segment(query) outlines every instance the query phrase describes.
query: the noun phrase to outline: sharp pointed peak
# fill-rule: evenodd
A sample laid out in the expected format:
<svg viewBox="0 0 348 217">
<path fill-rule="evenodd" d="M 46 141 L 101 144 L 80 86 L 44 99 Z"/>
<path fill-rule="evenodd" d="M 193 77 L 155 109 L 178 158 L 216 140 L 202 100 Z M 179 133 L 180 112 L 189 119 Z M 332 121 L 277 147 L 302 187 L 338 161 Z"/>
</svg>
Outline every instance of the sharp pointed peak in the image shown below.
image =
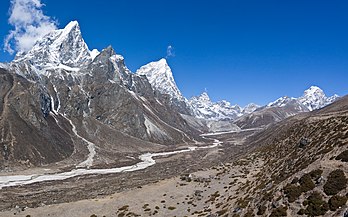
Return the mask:
<svg viewBox="0 0 348 217">
<path fill-rule="evenodd" d="M 162 58 L 156 61 L 153 61 L 145 65 L 158 66 L 169 66 L 167 60 L 164 58 Z"/>
<path fill-rule="evenodd" d="M 317 95 L 317 94 L 325 96 L 325 93 L 324 92 L 320 87 L 316 86 L 312 86 L 310 87 L 304 91 L 303 96 L 313 95 L 313 94 Z"/>
<path fill-rule="evenodd" d="M 139 74 L 145 74 L 149 75 L 151 74 L 157 77 L 157 76 L 166 75 L 169 79 L 174 81 L 174 80 L 170 66 L 168 64 L 166 59 L 164 58 L 158 59 L 160 60 L 150 62 L 142 66 L 138 69 L 136 73 Z"/>
<path fill-rule="evenodd" d="M 63 36 L 65 34 L 69 34 L 71 32 L 78 32 L 80 35 L 81 33 L 80 27 L 78 21 L 73 21 L 69 22 L 63 29 L 57 30 L 63 32 Z"/>
<path fill-rule="evenodd" d="M 110 54 L 110 56 L 117 54 L 116 53 L 114 49 L 110 44 L 109 46 L 108 46 L 101 51 L 101 53 L 106 53 Z"/>
<path fill-rule="evenodd" d="M 64 29 L 68 28 L 66 29 L 68 29 L 76 27 L 79 27 L 79 24 L 77 20 L 72 20 L 74 21 L 71 21 L 66 25 Z"/>
<path fill-rule="evenodd" d="M 167 61 L 167 59 L 163 58 L 162 58 L 156 62 L 163 64 L 168 64 Z"/>
<path fill-rule="evenodd" d="M 207 101 L 210 101 L 210 98 L 207 91 L 206 90 L 204 91 L 198 96 L 196 97 L 199 99 Z"/>
<path fill-rule="evenodd" d="M 209 91 L 205 90 L 199 95 L 202 96 L 209 96 L 208 93 L 208 92 Z"/>
<path fill-rule="evenodd" d="M 316 91 L 317 90 L 322 91 L 322 89 L 320 87 L 313 85 L 314 86 L 310 86 L 306 91 L 313 90 L 311 91 Z"/>
</svg>

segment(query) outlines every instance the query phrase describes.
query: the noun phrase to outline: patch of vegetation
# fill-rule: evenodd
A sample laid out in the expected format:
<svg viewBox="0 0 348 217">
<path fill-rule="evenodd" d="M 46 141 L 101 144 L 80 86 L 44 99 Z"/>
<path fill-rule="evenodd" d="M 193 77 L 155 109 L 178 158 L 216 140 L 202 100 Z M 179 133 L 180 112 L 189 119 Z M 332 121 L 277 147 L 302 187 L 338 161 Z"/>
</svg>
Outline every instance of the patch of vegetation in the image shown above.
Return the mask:
<svg viewBox="0 0 348 217">
<path fill-rule="evenodd" d="M 348 198 L 345 196 L 341 196 L 335 195 L 331 197 L 328 202 L 329 204 L 330 210 L 334 211 L 346 204 Z"/>
<path fill-rule="evenodd" d="M 297 214 L 300 215 L 304 215 L 305 214 L 305 210 L 301 208 L 298 212 Z"/>
<path fill-rule="evenodd" d="M 214 202 L 216 199 L 216 197 L 217 199 L 220 195 L 219 191 L 214 192 L 216 193 L 211 194 L 209 199 L 206 201 L 204 202 L 206 203 L 210 202 Z"/>
<path fill-rule="evenodd" d="M 295 201 L 302 193 L 302 191 L 300 187 L 292 184 L 289 184 L 285 186 L 284 189 L 283 188 L 285 194 L 288 199 L 289 203 L 291 203 Z"/>
<path fill-rule="evenodd" d="M 287 216 L 287 207 L 282 206 L 280 207 L 279 207 L 273 210 L 271 214 L 270 213 L 270 217 L 274 217 Z"/>
<path fill-rule="evenodd" d="M 241 198 L 237 200 L 237 203 L 240 208 L 245 208 L 249 205 L 250 199 L 251 198 L 247 198 L 247 197 L 243 199 Z"/>
<path fill-rule="evenodd" d="M 125 211 L 128 210 L 129 206 L 130 205 L 125 205 L 123 206 L 117 210 L 121 211 Z"/>
<path fill-rule="evenodd" d="M 345 176 L 343 171 L 339 169 L 333 171 L 329 174 L 328 179 L 324 186 L 324 192 L 328 195 L 335 195 L 342 190 L 346 188 L 347 184 L 347 179 Z"/>
<path fill-rule="evenodd" d="M 173 206 L 169 206 L 168 209 L 171 210 L 175 210 L 177 208 Z"/>
<path fill-rule="evenodd" d="M 316 181 L 317 180 L 320 178 L 323 172 L 322 170 L 318 169 L 316 170 L 314 170 L 309 173 L 309 175 L 312 179 Z"/>
<path fill-rule="evenodd" d="M 89 217 L 97 217 L 97 215 L 95 214 L 93 214 Z M 28 215 L 26 216 L 27 217 L 28 217 Z M 30 214 L 29 216 L 30 217 Z"/>
<path fill-rule="evenodd" d="M 273 198 L 273 193 L 271 192 L 266 192 L 263 196 L 262 201 L 271 201 Z"/>
<path fill-rule="evenodd" d="M 292 181 L 291 184 L 297 184 L 299 180 L 296 176 Z"/>
<path fill-rule="evenodd" d="M 346 150 L 344 151 L 338 155 L 335 159 L 337 160 L 341 160 L 343 162 L 348 162 L 348 150 Z"/>
<path fill-rule="evenodd" d="M 311 190 L 315 188 L 315 185 L 312 180 L 310 175 L 308 174 L 306 174 L 302 176 L 299 180 L 300 186 L 301 186 L 301 190 L 302 192 L 306 192 Z"/>
<path fill-rule="evenodd" d="M 313 182 L 311 177 L 312 177 L 316 178 L 320 173 L 319 178 L 322 172 L 321 170 L 321 173 L 318 169 L 318 171 L 312 171 L 312 172 L 308 174 L 304 174 L 298 181 L 297 180 L 295 177 L 292 181 L 292 184 L 289 184 L 287 185 L 283 188 L 284 192 L 290 203 L 294 202 L 302 193 L 309 191 L 315 188 L 315 184 Z M 298 182 L 299 182 L 300 186 L 296 185 L 297 182 Z"/>
<path fill-rule="evenodd" d="M 265 205 L 262 205 L 258 207 L 257 215 L 262 215 L 266 212 L 267 208 Z"/>
<path fill-rule="evenodd" d="M 309 216 L 318 216 L 323 215 L 329 210 L 329 206 L 326 202 L 322 200 L 322 196 L 319 192 L 315 192 L 309 196 L 306 204 L 308 204 L 307 208 L 305 209 L 304 214 L 308 215 Z"/>
<path fill-rule="evenodd" d="M 148 204 L 144 204 L 142 208 L 145 209 L 150 205 Z"/>
<path fill-rule="evenodd" d="M 220 210 L 215 213 L 219 215 L 217 216 L 221 216 L 227 213 L 228 210 L 226 209 L 222 209 L 224 210 Z"/>
</svg>

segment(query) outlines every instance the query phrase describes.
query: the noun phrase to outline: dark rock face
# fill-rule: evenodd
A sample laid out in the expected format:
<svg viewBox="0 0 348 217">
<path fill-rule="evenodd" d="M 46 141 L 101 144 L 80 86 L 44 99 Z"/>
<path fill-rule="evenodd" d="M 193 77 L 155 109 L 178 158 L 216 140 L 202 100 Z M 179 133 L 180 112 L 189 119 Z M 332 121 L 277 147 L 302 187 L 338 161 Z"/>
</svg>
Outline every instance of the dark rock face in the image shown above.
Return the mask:
<svg viewBox="0 0 348 217">
<path fill-rule="evenodd" d="M 0 124 L 1 128 L 0 141 L 0 147 L 2 151 L 0 158 L 0 166 L 2 170 L 9 165 L 40 165 L 55 162 L 63 159 L 71 155 L 74 149 L 72 141 L 67 131 L 62 125 L 64 125 L 64 120 L 59 120 L 56 122 L 54 118 L 49 115 L 50 111 L 50 100 L 47 92 L 43 92 L 44 90 L 34 83 L 29 82 L 22 77 L 2 69 L 0 69 L 0 77 L 1 87 L 0 91 L 1 103 L 1 109 Z"/>
</svg>

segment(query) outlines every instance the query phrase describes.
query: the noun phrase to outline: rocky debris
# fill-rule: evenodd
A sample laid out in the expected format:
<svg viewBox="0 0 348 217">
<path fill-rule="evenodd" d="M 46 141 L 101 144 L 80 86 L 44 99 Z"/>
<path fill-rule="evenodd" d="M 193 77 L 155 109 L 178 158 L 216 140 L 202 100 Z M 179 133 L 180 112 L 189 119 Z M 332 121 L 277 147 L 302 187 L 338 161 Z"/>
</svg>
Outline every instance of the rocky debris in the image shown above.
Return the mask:
<svg viewBox="0 0 348 217">
<path fill-rule="evenodd" d="M 309 143 L 309 140 L 306 138 L 301 138 L 299 142 L 299 145 L 297 145 L 301 148 L 305 148 Z"/>
</svg>

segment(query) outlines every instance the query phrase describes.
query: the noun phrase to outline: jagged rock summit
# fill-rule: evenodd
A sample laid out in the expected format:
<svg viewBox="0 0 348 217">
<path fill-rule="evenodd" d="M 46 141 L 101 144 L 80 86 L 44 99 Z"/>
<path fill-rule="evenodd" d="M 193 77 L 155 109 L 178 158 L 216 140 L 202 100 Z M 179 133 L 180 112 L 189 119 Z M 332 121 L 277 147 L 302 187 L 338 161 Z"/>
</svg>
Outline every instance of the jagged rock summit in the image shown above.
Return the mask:
<svg viewBox="0 0 348 217">
<path fill-rule="evenodd" d="M 168 64 L 166 59 L 162 57 L 159 61 L 151 62 L 143 66 L 135 72 L 137 73 L 135 74 L 141 75 L 145 75 L 154 89 L 158 91 L 163 94 L 168 94 L 171 98 L 179 100 L 184 100 L 184 98 L 182 94 L 178 88 L 174 79 L 172 71 Z"/>
<path fill-rule="evenodd" d="M 252 103 L 248 105 L 244 108 L 242 108 L 238 105 L 231 105 L 228 101 L 224 100 L 217 102 L 212 102 L 207 92 L 205 91 L 200 95 L 196 97 L 192 97 L 189 102 L 193 110 L 194 115 L 199 118 L 213 120 L 233 120 L 245 114 L 250 113 L 260 107 L 257 105 Z"/>
<path fill-rule="evenodd" d="M 44 69 L 55 68 L 61 68 L 70 70 L 74 69 L 78 69 L 83 67 L 89 64 L 92 60 L 99 52 L 96 50 L 90 51 L 82 36 L 80 29 L 79 23 L 76 21 L 71 21 L 65 28 L 53 31 L 48 34 L 41 39 L 36 42 L 32 49 L 27 52 L 22 52 L 17 54 L 13 62 L 15 63 L 27 61 L 33 66 L 40 70 Z"/>
</svg>

